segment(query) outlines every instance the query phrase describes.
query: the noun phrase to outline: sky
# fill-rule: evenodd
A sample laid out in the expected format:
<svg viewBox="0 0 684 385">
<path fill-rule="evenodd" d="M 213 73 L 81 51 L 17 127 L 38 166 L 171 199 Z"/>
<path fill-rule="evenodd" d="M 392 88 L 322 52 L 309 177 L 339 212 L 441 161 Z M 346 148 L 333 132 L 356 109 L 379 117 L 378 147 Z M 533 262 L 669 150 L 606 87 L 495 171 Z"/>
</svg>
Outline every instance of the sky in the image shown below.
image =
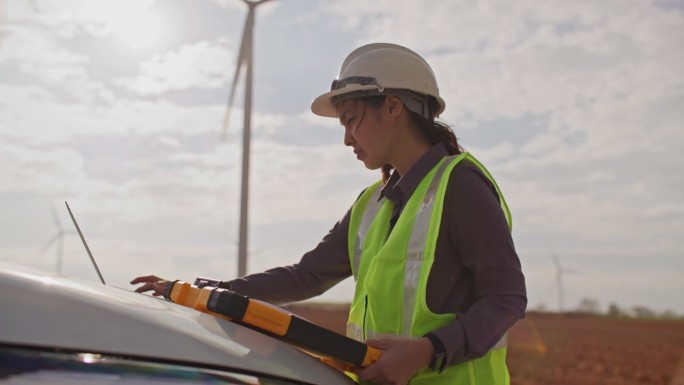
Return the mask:
<svg viewBox="0 0 684 385">
<path fill-rule="evenodd" d="M 684 155 L 684 76 L 684 2 L 675 0 L 519 1 L 274 0 L 258 7 L 255 29 L 248 272 L 294 263 L 317 243 L 346 212 L 363 188 L 379 178 L 379 172 L 366 170 L 343 143 L 343 129 L 336 120 L 312 115 L 309 103 L 329 87 L 346 55 L 360 45 L 378 41 L 402 44 L 418 52 L 431 64 L 447 107 L 440 119 L 453 127 L 463 147 L 479 158 L 496 178 L 513 214 L 513 236 L 526 278 L 530 309 L 572 310 L 585 298 L 596 300 L 604 311 L 611 302 L 627 309 L 638 305 L 684 315 Z M 0 0 L 0 262 L 28 265 L 56 272 L 61 259 L 63 275 L 96 282 L 98 278 L 70 221 L 64 202 L 68 201 L 108 284 L 131 289 L 130 279 L 147 274 L 188 281 L 200 276 L 226 280 L 236 277 L 239 216 L 242 125 L 242 86 L 240 82 L 225 141 L 221 132 L 247 8 L 240 0 Z M 350 302 L 353 283 L 349 278 L 316 300 L 326 302 Z M 553 258 L 560 262 L 564 301 L 559 300 L 558 270 Z M 63 253 L 49 241 L 62 230 Z"/>
</svg>

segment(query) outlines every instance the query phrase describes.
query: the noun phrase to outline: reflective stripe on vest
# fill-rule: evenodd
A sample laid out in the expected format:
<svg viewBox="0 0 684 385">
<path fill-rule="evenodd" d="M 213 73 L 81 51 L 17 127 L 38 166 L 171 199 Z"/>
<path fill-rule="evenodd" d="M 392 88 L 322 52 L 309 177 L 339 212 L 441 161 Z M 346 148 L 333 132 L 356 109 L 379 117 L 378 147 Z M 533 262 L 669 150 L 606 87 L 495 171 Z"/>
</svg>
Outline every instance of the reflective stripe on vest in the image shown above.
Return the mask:
<svg viewBox="0 0 684 385">
<path fill-rule="evenodd" d="M 370 198 L 363 215 L 357 232 L 353 250 L 354 256 L 352 269 L 355 282 L 358 278 L 358 271 L 360 264 L 363 246 L 365 238 L 373 220 L 376 216 L 382 205 L 385 199 L 380 200 L 380 195 L 382 190 L 379 183 L 369 188 L 375 188 Z"/>
<path fill-rule="evenodd" d="M 445 158 L 441 163 L 427 190 L 415 220 L 409 241 L 405 271 L 404 284 L 404 297 L 405 309 L 402 315 L 402 336 L 409 337 L 412 329 L 413 310 L 415 305 L 418 283 L 423 262 L 424 256 L 424 250 L 427 238 L 429 226 L 437 190 L 446 168 L 456 156 L 451 156 Z M 463 158 L 467 155 L 462 153 L 459 157 Z"/>
</svg>

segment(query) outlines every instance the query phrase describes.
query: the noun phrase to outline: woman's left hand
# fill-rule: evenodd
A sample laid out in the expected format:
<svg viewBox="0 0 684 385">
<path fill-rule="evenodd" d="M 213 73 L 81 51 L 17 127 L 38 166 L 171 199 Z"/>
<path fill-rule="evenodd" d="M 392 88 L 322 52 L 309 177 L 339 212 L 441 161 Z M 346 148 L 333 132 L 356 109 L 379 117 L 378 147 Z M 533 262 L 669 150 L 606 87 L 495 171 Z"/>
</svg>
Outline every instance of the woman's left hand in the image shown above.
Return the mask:
<svg viewBox="0 0 684 385">
<path fill-rule="evenodd" d="M 365 368 L 357 370 L 360 379 L 369 381 L 380 384 L 405 385 L 419 370 L 428 365 L 434 353 L 434 349 L 430 340 L 426 338 L 395 338 L 391 339 L 385 339 L 367 340 L 365 344 L 383 350 L 382 356 L 376 362 Z"/>
<path fill-rule="evenodd" d="M 162 278 L 152 275 L 138 277 L 132 280 L 129 284 L 136 284 L 143 283 L 143 285 L 139 287 L 135 290 L 136 292 L 143 293 L 148 291 L 152 291 L 152 296 L 159 296 L 163 295 L 169 282 Z"/>
</svg>

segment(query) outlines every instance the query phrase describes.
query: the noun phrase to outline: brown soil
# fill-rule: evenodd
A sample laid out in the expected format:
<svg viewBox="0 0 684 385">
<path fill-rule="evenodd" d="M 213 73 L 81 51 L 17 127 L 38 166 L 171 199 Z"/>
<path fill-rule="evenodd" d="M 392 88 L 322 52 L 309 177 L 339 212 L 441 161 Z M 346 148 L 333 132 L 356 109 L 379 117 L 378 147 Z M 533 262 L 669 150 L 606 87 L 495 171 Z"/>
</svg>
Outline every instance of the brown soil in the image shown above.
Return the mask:
<svg viewBox="0 0 684 385">
<path fill-rule="evenodd" d="M 528 313 L 524 320 L 519 321 L 509 332 L 508 364 L 512 385 L 540 385 L 544 384 L 567 385 L 684 385 L 684 321 L 619 319 L 584 316 L 560 316 L 553 314 Z M 303 304 L 288 307 L 293 313 L 344 335 L 348 305 L 326 304 Z"/>
</svg>

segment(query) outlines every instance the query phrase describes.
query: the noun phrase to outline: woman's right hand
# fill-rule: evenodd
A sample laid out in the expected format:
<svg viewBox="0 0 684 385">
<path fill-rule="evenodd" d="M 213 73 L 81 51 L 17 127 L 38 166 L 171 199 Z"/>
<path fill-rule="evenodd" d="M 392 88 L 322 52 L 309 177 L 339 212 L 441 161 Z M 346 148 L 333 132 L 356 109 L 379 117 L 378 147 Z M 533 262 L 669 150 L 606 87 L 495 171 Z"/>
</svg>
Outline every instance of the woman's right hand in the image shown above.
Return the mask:
<svg viewBox="0 0 684 385">
<path fill-rule="evenodd" d="M 134 279 L 129 283 L 134 285 L 136 284 L 143 283 L 143 285 L 135 289 L 135 292 L 143 293 L 149 291 L 153 291 L 152 296 L 158 296 L 163 295 L 166 289 L 168 281 L 162 278 L 152 275 L 146 276 L 141 276 Z"/>
</svg>

